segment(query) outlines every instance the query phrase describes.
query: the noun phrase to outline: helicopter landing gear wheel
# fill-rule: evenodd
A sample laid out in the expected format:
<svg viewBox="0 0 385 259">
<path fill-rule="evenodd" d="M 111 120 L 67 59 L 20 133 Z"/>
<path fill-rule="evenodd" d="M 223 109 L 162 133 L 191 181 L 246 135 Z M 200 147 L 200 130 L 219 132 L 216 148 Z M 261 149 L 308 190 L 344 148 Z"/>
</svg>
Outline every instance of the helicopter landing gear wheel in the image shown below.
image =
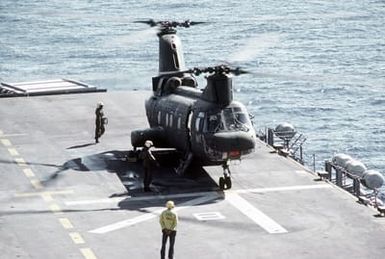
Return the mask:
<svg viewBox="0 0 385 259">
<path fill-rule="evenodd" d="M 225 177 L 224 179 L 226 187 L 226 189 L 231 189 L 232 185 L 232 182 L 230 177 Z"/>
<path fill-rule="evenodd" d="M 229 166 L 228 161 L 222 166 L 223 168 L 223 174 L 224 176 L 219 178 L 219 186 L 221 190 L 230 189 L 231 189 L 232 185 L 231 177 L 231 173 L 229 169 Z"/>
<path fill-rule="evenodd" d="M 226 189 L 225 188 L 225 178 L 224 177 L 220 177 L 219 180 L 219 188 L 222 190 Z"/>
<path fill-rule="evenodd" d="M 221 190 L 230 189 L 231 189 L 232 185 L 231 177 L 227 176 L 223 177 L 220 177 L 219 180 L 219 187 Z"/>
</svg>

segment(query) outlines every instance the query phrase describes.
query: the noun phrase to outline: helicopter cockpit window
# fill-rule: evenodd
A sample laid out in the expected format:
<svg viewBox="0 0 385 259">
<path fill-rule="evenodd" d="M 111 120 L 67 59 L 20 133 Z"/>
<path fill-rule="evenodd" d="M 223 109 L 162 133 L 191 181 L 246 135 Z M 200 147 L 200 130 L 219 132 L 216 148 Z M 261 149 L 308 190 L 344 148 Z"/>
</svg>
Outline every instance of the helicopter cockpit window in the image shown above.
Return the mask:
<svg viewBox="0 0 385 259">
<path fill-rule="evenodd" d="M 214 113 L 210 114 L 209 112 L 206 116 L 206 120 L 205 131 L 213 133 L 220 131 L 248 131 L 252 126 L 248 116 L 247 111 L 239 107 L 231 107 L 225 109 L 221 112 Z"/>
<path fill-rule="evenodd" d="M 235 107 L 231 108 L 228 108 L 224 110 L 223 111 L 223 118 L 224 120 L 225 128 L 230 131 L 236 130 L 249 131 L 250 127 L 251 127 L 251 123 L 249 119 L 248 114 L 239 107 Z"/>
</svg>

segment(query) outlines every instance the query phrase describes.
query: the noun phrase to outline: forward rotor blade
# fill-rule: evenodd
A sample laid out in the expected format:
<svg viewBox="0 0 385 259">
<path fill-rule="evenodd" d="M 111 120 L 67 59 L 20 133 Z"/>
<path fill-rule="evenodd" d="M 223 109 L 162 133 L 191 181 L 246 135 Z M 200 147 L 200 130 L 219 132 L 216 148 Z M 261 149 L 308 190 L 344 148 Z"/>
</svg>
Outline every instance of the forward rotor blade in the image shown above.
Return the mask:
<svg viewBox="0 0 385 259">
<path fill-rule="evenodd" d="M 276 43 L 280 41 L 280 35 L 273 33 L 269 33 L 260 35 L 247 39 L 240 47 L 239 45 L 239 50 L 236 51 L 229 56 L 227 60 L 231 63 L 234 62 L 244 62 L 252 60 L 260 53 L 269 48 L 273 47 Z"/>
</svg>

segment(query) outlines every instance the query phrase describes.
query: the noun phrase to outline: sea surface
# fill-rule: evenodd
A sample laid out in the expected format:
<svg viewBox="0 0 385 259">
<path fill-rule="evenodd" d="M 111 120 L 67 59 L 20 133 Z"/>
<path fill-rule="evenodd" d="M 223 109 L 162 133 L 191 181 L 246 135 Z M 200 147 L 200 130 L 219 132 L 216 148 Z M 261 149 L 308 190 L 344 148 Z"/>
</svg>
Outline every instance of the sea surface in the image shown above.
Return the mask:
<svg viewBox="0 0 385 259">
<path fill-rule="evenodd" d="M 325 159 L 331 159 L 335 153 L 346 153 L 363 162 L 367 167 L 385 173 L 385 0 L 311 0 L 237 1 L 233 0 L 213 1 L 203 0 L 187 1 L 71 0 L 0 0 L 0 81 L 7 82 L 61 78 L 70 78 L 79 80 L 115 91 L 139 89 L 151 89 L 151 77 L 157 74 L 158 64 L 158 44 L 155 32 L 144 25 L 133 21 L 150 19 L 183 21 L 187 19 L 207 23 L 188 28 L 179 28 L 178 33 L 184 44 L 185 58 L 187 67 L 218 65 L 225 62 L 244 68 L 252 73 L 234 78 L 235 98 L 245 103 L 253 115 L 256 129 L 275 128 L 280 122 L 289 122 L 308 138 L 303 148 L 307 164 L 311 169 L 313 153 L 316 159 L 316 168 L 321 169 Z M 200 85 L 204 87 L 204 79 L 200 79 Z"/>
</svg>

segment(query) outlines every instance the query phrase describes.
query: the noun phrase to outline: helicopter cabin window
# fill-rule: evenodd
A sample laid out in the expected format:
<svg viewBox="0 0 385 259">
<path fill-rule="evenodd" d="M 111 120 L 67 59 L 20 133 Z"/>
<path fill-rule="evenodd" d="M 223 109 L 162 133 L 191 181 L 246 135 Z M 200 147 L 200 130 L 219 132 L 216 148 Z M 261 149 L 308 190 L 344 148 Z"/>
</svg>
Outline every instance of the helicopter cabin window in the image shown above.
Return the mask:
<svg viewBox="0 0 385 259">
<path fill-rule="evenodd" d="M 161 111 L 158 111 L 157 120 L 159 126 L 161 123 Z"/>
<path fill-rule="evenodd" d="M 168 122 L 169 124 L 169 115 L 167 112 L 165 118 L 166 116 L 165 120 L 166 118 L 165 124 L 167 128 L 169 126 Z"/>
<path fill-rule="evenodd" d="M 202 131 L 204 118 L 205 114 L 202 112 L 201 111 L 198 115 L 198 116 L 195 123 L 195 128 L 197 132 Z"/>
<path fill-rule="evenodd" d="M 221 120 L 221 116 L 219 112 L 218 114 L 212 114 L 207 116 L 207 123 L 206 130 L 209 132 L 216 132 L 222 129 L 223 129 L 223 125 Z"/>
<path fill-rule="evenodd" d="M 181 117 L 178 117 L 177 122 L 177 128 L 180 129 L 181 129 Z"/>
<path fill-rule="evenodd" d="M 169 127 L 172 127 L 173 123 L 173 114 L 170 114 L 169 123 Z"/>
</svg>

